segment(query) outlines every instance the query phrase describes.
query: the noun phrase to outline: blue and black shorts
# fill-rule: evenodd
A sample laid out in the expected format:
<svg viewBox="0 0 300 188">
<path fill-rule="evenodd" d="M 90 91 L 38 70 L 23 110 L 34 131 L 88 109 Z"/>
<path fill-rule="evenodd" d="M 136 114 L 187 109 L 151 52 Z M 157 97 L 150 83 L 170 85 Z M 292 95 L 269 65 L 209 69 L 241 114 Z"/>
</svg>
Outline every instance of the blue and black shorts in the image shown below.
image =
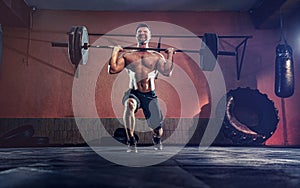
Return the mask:
<svg viewBox="0 0 300 188">
<path fill-rule="evenodd" d="M 126 92 L 125 93 L 122 100 L 123 106 L 128 98 L 132 98 L 136 100 L 137 102 L 137 108 L 135 112 L 140 108 L 142 108 L 145 117 L 147 121 L 149 127 L 153 129 L 158 129 L 162 127 L 163 122 L 163 118 L 161 110 L 159 104 L 157 96 L 155 91 L 152 91 L 144 93 L 137 90 L 136 90 L 131 89 Z"/>
</svg>

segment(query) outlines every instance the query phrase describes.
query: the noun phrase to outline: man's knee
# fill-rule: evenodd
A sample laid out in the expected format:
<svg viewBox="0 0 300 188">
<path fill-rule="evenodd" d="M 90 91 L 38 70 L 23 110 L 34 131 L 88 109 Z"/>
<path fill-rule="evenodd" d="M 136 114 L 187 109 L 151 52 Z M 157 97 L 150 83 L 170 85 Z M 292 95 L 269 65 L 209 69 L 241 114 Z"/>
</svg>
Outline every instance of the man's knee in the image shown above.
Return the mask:
<svg viewBox="0 0 300 188">
<path fill-rule="evenodd" d="M 163 128 L 160 126 L 156 127 L 154 130 L 153 128 L 153 133 L 157 136 L 161 137 L 163 133 Z"/>
<path fill-rule="evenodd" d="M 137 103 L 135 99 L 131 98 L 128 98 L 125 103 L 127 110 L 132 111 L 130 112 L 134 112 L 135 111 L 137 107 Z"/>
<path fill-rule="evenodd" d="M 162 128 L 162 126 L 159 126 L 155 128 L 154 131 L 160 131 Z"/>
</svg>

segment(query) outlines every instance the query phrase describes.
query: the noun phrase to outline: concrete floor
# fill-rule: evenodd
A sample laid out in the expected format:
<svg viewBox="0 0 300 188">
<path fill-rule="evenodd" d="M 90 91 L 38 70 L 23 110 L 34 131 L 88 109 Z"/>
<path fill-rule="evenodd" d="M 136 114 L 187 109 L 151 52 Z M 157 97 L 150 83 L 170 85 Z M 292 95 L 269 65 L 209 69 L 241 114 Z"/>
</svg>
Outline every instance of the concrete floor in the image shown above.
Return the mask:
<svg viewBox="0 0 300 188">
<path fill-rule="evenodd" d="M 4 148 L 0 149 L 0 188 L 33 188 L 48 187 L 54 188 L 61 187 L 65 188 L 86 187 L 156 187 L 187 187 L 222 188 L 256 188 L 260 187 L 283 188 L 296 188 L 300 187 L 300 148 L 273 148 L 261 147 L 257 148 L 247 147 L 211 147 L 205 150 L 200 149 L 197 147 L 186 147 L 177 154 L 173 156 L 172 152 L 179 149 L 174 146 L 168 146 L 162 151 L 153 151 L 153 148 L 147 147 L 139 147 L 139 153 L 126 153 L 124 148 L 117 147 L 92 149 L 88 147 L 58 147 L 36 148 Z M 154 158 L 162 159 L 170 157 L 171 158 L 155 165 L 144 167 L 130 167 L 116 164 L 105 159 L 96 153 L 97 149 L 101 150 L 101 155 L 110 156 L 120 155 L 124 151 L 124 161 L 130 158 L 139 159 L 145 158 L 151 153 Z"/>
</svg>

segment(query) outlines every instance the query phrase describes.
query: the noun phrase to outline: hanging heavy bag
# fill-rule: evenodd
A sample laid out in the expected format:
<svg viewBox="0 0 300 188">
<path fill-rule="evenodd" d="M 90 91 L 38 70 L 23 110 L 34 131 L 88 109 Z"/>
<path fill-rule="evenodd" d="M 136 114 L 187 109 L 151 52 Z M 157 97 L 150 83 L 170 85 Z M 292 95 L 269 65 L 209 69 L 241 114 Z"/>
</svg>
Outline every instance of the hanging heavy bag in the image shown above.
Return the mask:
<svg viewBox="0 0 300 188">
<path fill-rule="evenodd" d="M 276 52 L 275 73 L 275 93 L 278 97 L 285 98 L 292 96 L 294 92 L 294 73 L 293 54 L 292 49 L 289 45 L 285 44 L 278 44 L 276 48 Z"/>
</svg>

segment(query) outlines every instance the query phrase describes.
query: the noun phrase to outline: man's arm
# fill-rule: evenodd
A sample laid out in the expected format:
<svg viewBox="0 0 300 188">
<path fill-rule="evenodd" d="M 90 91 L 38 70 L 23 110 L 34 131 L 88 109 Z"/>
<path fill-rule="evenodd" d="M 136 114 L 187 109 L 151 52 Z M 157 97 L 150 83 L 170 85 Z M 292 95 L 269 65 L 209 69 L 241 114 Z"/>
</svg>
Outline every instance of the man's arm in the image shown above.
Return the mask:
<svg viewBox="0 0 300 188">
<path fill-rule="evenodd" d="M 162 56 L 159 61 L 158 64 L 157 68 L 159 72 L 165 76 L 171 76 L 171 75 L 173 68 L 173 58 L 174 50 L 173 48 L 169 48 L 165 51 L 167 55 L 167 58 L 166 59 Z"/>
<path fill-rule="evenodd" d="M 119 54 L 123 49 L 123 48 L 119 46 L 115 46 L 113 49 L 111 57 L 109 61 L 108 72 L 111 74 L 115 74 L 121 72 L 125 67 L 125 59 L 123 58 L 123 54 Z"/>
</svg>

